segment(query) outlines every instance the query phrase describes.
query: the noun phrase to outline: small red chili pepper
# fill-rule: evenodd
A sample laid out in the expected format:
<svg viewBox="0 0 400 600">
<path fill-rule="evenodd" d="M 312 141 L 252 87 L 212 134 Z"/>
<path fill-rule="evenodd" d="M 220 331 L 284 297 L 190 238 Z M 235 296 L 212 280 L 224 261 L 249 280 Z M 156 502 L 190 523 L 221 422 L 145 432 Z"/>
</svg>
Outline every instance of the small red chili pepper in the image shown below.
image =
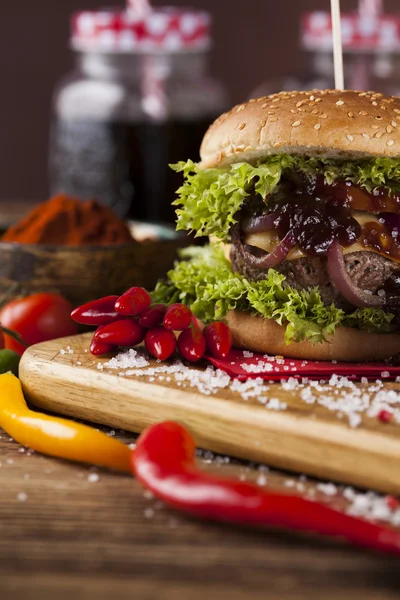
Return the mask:
<svg viewBox="0 0 400 600">
<path fill-rule="evenodd" d="M 115 309 L 120 315 L 129 316 L 135 316 L 144 312 L 151 304 L 151 296 L 143 287 L 132 287 L 116 300 L 115 305 Z"/>
<path fill-rule="evenodd" d="M 180 303 L 176 303 L 169 306 L 164 317 L 163 324 L 165 328 L 170 330 L 181 331 L 186 329 L 190 327 L 192 320 L 193 314 L 189 307 Z"/>
<path fill-rule="evenodd" d="M 174 422 L 166 422 L 150 427 L 141 435 L 131 460 L 133 471 L 141 482 L 157 497 L 178 509 L 201 518 L 234 523 L 278 527 L 330 536 L 339 537 L 355 545 L 400 556 L 400 533 L 389 529 L 340 512 L 320 503 L 297 496 L 268 491 L 254 484 L 223 478 L 198 470 L 195 463 L 195 443 L 193 438 L 185 428 Z"/>
<path fill-rule="evenodd" d="M 229 327 L 224 322 L 213 322 L 205 327 L 203 331 L 206 340 L 207 346 L 211 353 L 215 358 L 224 359 L 228 356 L 232 346 L 232 334 Z"/>
<path fill-rule="evenodd" d="M 101 298 L 85 304 L 73 310 L 71 314 L 71 318 L 78 323 L 86 325 L 94 325 L 96 326 L 108 324 L 120 319 L 122 317 L 115 311 L 115 303 L 119 297 L 114 295 Z"/>
<path fill-rule="evenodd" d="M 159 326 L 152 329 L 148 330 L 145 336 L 145 346 L 150 355 L 161 360 L 167 360 L 174 352 L 176 348 L 176 339 L 172 331 L 167 330 L 161 326 Z"/>
<path fill-rule="evenodd" d="M 378 413 L 377 417 L 380 421 L 384 423 L 388 423 L 392 420 L 393 416 L 393 413 L 384 409 L 383 409 Z"/>
<path fill-rule="evenodd" d="M 166 304 L 154 304 L 144 311 L 140 316 L 138 321 L 140 325 L 148 329 L 160 325 L 163 321 L 167 308 Z"/>
<path fill-rule="evenodd" d="M 204 356 L 206 349 L 206 342 L 201 330 L 194 326 L 181 332 L 178 339 L 178 349 L 183 358 L 191 362 L 197 362 Z"/>
<path fill-rule="evenodd" d="M 392 510 L 396 510 L 399 508 L 400 504 L 399 500 L 395 497 L 392 495 L 387 495 L 385 499 L 386 505 Z"/>
<path fill-rule="evenodd" d="M 110 353 L 114 348 L 114 346 L 110 344 L 105 343 L 93 337 L 93 338 L 90 345 L 90 353 L 95 356 L 99 356 Z"/>
<path fill-rule="evenodd" d="M 135 346 L 143 341 L 145 334 L 145 329 L 132 319 L 123 319 L 99 328 L 95 333 L 94 338 L 102 343 L 114 346 Z"/>
</svg>

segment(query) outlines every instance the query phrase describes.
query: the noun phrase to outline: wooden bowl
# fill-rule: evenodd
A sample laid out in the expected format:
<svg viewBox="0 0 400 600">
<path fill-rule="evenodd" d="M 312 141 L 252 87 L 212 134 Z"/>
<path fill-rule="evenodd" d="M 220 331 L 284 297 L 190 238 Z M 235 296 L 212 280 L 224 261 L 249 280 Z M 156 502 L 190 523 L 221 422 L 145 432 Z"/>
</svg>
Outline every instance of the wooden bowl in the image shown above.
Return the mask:
<svg viewBox="0 0 400 600">
<path fill-rule="evenodd" d="M 187 245 L 187 237 L 168 240 L 155 240 L 108 246 L 89 246 L 75 247 L 21 244 L 17 243 L 0 242 L 0 294 L 8 291 L 13 285 L 29 293 L 44 291 L 60 292 L 75 306 L 106 295 L 121 294 L 131 286 L 142 286 L 150 290 L 154 288 L 156 281 L 164 276 L 173 265 L 179 248 Z"/>
</svg>

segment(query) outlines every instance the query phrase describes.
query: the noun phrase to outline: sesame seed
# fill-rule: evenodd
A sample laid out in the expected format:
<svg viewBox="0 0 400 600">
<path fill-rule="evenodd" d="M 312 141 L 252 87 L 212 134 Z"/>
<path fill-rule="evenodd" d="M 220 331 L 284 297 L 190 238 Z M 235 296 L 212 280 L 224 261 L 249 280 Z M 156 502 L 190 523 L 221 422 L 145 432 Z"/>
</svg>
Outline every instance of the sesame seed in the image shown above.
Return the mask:
<svg viewBox="0 0 400 600">
<path fill-rule="evenodd" d="M 375 138 L 379 138 L 382 137 L 383 133 L 383 132 L 378 131 L 374 136 Z"/>
<path fill-rule="evenodd" d="M 366 139 L 370 139 L 370 136 L 366 133 L 362 133 L 362 136 Z"/>
<path fill-rule="evenodd" d="M 311 112 L 312 115 L 314 115 L 318 114 L 318 109 L 313 109 Z"/>
<path fill-rule="evenodd" d="M 280 143 L 279 142 L 275 142 L 273 145 L 274 148 L 276 148 L 280 147 Z"/>
<path fill-rule="evenodd" d="M 373 124 L 372 126 L 371 124 L 371 128 L 375 130 L 375 129 L 379 129 L 379 125 Z"/>
<path fill-rule="evenodd" d="M 246 126 L 246 123 L 244 122 L 240 124 L 238 128 L 239 130 L 243 130 Z"/>
<path fill-rule="evenodd" d="M 389 124 L 386 128 L 386 132 L 389 133 L 391 133 L 393 131 L 393 127 L 390 125 Z"/>
<path fill-rule="evenodd" d="M 349 142 L 350 140 L 350 142 L 354 140 L 354 137 L 352 135 L 348 134 L 347 133 L 346 137 Z"/>
<path fill-rule="evenodd" d="M 393 127 L 397 127 L 397 122 L 393 120 L 392 120 L 391 124 Z"/>
<path fill-rule="evenodd" d="M 279 120 L 275 117 L 272 117 L 268 120 L 271 122 L 276 122 Z"/>
<path fill-rule="evenodd" d="M 292 123 L 292 127 L 298 127 L 301 123 L 301 121 L 296 121 Z"/>
<path fill-rule="evenodd" d="M 342 106 L 344 103 L 344 101 L 342 100 L 340 100 L 336 102 L 337 107 L 338 106 Z"/>
<path fill-rule="evenodd" d="M 313 95 L 311 95 L 310 98 L 311 101 L 314 101 L 315 100 L 315 96 Z"/>
<path fill-rule="evenodd" d="M 387 142 L 387 146 L 392 146 L 394 144 L 394 140 L 390 139 L 392 140 L 388 140 Z"/>
<path fill-rule="evenodd" d="M 367 95 L 367 92 L 361 92 L 363 93 L 359 93 L 359 97 L 363 97 Z"/>
<path fill-rule="evenodd" d="M 268 113 L 270 115 L 274 115 L 275 113 L 275 111 L 269 110 Z"/>
<path fill-rule="evenodd" d="M 372 101 L 372 105 L 374 106 L 378 106 L 378 103 L 376 101 Z"/>
<path fill-rule="evenodd" d="M 354 117 L 354 113 L 352 112 L 348 112 L 348 116 L 349 118 L 353 118 Z"/>
<path fill-rule="evenodd" d="M 237 111 L 238 112 L 239 112 L 245 108 L 245 105 L 241 104 L 243 105 L 238 106 Z"/>
<path fill-rule="evenodd" d="M 396 109 L 395 107 L 394 111 L 395 113 L 400 114 L 400 109 Z"/>
<path fill-rule="evenodd" d="M 359 111 L 359 114 L 363 116 L 367 116 L 367 112 L 363 110 L 364 111 Z"/>
<path fill-rule="evenodd" d="M 321 124 L 319 123 L 318 123 L 314 125 L 314 129 L 317 130 L 319 130 L 321 128 Z"/>
<path fill-rule="evenodd" d="M 321 120 L 322 119 L 326 119 L 327 117 L 327 115 L 328 114 L 324 113 L 320 115 Z"/>
<path fill-rule="evenodd" d="M 280 99 L 278 96 L 277 98 L 275 98 L 271 101 L 275 103 L 276 103 L 280 101 Z"/>
<path fill-rule="evenodd" d="M 264 103 L 261 108 L 264 109 L 268 107 L 268 103 Z"/>
<path fill-rule="evenodd" d="M 315 103 L 318 103 L 322 101 L 322 98 L 316 98 L 315 101 Z"/>
</svg>

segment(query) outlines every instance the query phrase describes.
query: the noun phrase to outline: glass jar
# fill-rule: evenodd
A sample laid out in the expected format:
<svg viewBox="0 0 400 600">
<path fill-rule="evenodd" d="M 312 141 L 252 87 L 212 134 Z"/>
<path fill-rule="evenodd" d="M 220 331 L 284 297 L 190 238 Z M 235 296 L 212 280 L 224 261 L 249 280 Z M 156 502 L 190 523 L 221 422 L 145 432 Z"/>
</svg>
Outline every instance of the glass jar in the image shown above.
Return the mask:
<svg viewBox="0 0 400 600">
<path fill-rule="evenodd" d="M 131 13 L 104 12 L 98 13 L 79 13 L 74 19 L 73 47 L 76 55 L 75 71 L 62 80 L 55 93 L 49 157 L 51 190 L 53 194 L 63 193 L 84 199 L 95 198 L 114 209 L 118 215 L 146 221 L 174 221 L 174 211 L 171 204 L 182 179 L 167 165 L 190 158 L 197 161 L 203 135 L 210 124 L 227 106 L 224 88 L 208 74 L 209 18 L 205 13 L 165 9 L 154 11 L 146 18 L 135 19 Z"/>
<path fill-rule="evenodd" d="M 345 85 L 347 89 L 378 91 L 388 95 L 400 96 L 400 17 L 396 15 L 380 14 L 365 16 L 361 14 L 343 13 L 342 18 L 343 58 Z M 332 30 L 330 14 L 325 12 L 313 12 L 303 16 L 301 27 L 301 46 L 305 54 L 306 67 L 302 73 L 286 75 L 263 83 L 252 93 L 256 95 L 266 95 L 284 90 L 330 89 L 334 87 L 334 73 L 332 43 Z"/>
</svg>

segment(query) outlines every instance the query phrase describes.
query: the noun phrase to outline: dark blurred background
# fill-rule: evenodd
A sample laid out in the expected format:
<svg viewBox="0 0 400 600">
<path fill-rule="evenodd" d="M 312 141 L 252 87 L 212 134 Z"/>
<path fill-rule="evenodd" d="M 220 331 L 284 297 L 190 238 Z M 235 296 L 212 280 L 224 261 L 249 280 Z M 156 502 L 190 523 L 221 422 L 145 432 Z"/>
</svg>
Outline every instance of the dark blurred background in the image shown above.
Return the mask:
<svg viewBox="0 0 400 600">
<path fill-rule="evenodd" d="M 109 6 L 109 2 L 102 0 L 25 0 L 21 2 L 0 2 L 0 66 L 3 80 L 0 97 L 0 198 L 46 199 L 48 193 L 47 182 L 47 143 L 52 91 L 57 81 L 73 67 L 73 54 L 69 50 L 69 19 L 73 10 Z M 304 59 L 298 45 L 300 16 L 304 11 L 329 9 L 329 0 L 174 0 L 173 4 L 206 9 L 213 14 L 215 43 L 212 53 L 211 71 L 227 86 L 232 102 L 242 101 L 262 81 L 282 74 L 300 72 Z M 342 0 L 342 11 L 354 10 L 357 5 L 356 0 Z M 385 0 L 386 11 L 397 11 L 399 0 Z M 154 5 L 166 4 L 155 0 Z"/>
</svg>

